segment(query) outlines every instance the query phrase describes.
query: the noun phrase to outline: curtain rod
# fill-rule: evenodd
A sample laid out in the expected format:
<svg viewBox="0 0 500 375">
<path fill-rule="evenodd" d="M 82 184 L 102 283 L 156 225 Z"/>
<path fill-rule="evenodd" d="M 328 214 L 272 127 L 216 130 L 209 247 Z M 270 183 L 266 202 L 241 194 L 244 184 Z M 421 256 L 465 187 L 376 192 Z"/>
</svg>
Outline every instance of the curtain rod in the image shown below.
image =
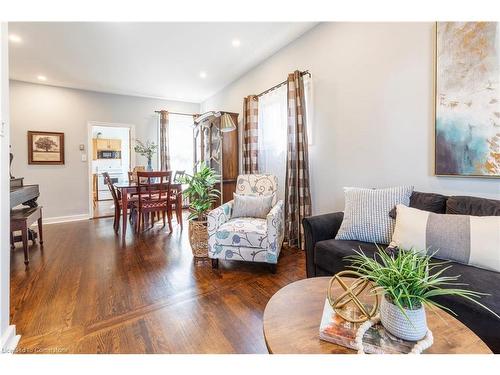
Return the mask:
<svg viewBox="0 0 500 375">
<path fill-rule="evenodd" d="M 210 112 L 219 112 L 223 114 L 225 113 L 239 115 L 238 113 L 225 111 L 209 111 L 202 114 L 201 115 L 197 113 L 193 114 L 188 113 L 172 112 L 165 110 L 162 110 L 158 111 L 153 111 L 156 113 L 160 113 L 164 111 L 168 113 L 169 114 L 181 115 L 188 116 L 196 116 L 198 117 Z"/>
<path fill-rule="evenodd" d="M 183 113 L 179 112 L 174 112 L 166 111 L 167 113 L 172 114 L 178 115 L 191 116 L 197 116 L 198 114 Z M 166 110 L 161 110 L 159 111 L 155 111 L 155 113 L 160 113 Z"/>
<path fill-rule="evenodd" d="M 271 91 L 276 89 L 284 85 L 285 84 L 287 84 L 288 80 L 286 80 L 268 89 L 257 95 L 254 96 L 256 97 L 260 97 L 266 94 Z M 307 70 L 300 73 L 301 76 L 305 75 L 309 75 L 309 77 L 311 77 L 311 73 Z"/>
</svg>

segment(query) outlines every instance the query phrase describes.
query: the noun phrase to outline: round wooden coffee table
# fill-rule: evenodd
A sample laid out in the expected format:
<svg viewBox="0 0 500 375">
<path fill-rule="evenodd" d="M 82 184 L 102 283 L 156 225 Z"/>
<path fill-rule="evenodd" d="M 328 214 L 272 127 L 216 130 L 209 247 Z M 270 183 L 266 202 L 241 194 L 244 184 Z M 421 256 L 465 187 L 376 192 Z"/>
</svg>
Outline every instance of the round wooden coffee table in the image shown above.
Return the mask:
<svg viewBox="0 0 500 375">
<path fill-rule="evenodd" d="M 355 353 L 355 351 L 342 346 L 319 340 L 319 328 L 326 296 L 327 287 L 330 277 L 319 277 L 297 281 L 286 286 L 273 295 L 265 309 L 263 320 L 264 337 L 269 352 L 277 354 L 318 354 L 341 353 Z M 434 345 L 424 353 L 460 353 L 491 354 L 491 351 L 484 342 L 462 323 L 444 311 L 440 311 L 441 318 L 432 313 L 427 314 L 428 325 L 434 336 Z"/>
</svg>

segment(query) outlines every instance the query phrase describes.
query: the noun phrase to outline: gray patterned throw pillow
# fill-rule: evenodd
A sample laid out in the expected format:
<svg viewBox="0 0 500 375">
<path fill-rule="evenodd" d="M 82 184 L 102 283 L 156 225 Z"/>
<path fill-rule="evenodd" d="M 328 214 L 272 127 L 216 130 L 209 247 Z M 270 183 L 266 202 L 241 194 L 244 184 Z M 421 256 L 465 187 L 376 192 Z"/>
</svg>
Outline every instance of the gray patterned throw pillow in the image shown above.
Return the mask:
<svg viewBox="0 0 500 375">
<path fill-rule="evenodd" d="M 413 186 L 401 186 L 381 189 L 351 188 L 344 188 L 345 194 L 345 208 L 343 221 L 335 239 L 340 240 L 354 240 L 382 244 L 389 244 L 394 230 L 395 220 L 389 216 L 389 213 L 396 205 L 401 204 L 408 206 L 413 189 Z"/>
<path fill-rule="evenodd" d="M 244 217 L 248 217 L 265 219 L 267 215 L 270 211 L 272 207 L 272 202 L 275 195 L 260 196 L 242 195 L 234 193 L 234 201 L 231 218 Z"/>
<path fill-rule="evenodd" d="M 475 216 L 451 214 L 438 214 L 404 206 L 398 204 L 395 228 L 390 246 L 413 250 L 419 252 L 427 250 L 427 254 L 435 252 L 434 257 L 441 259 L 449 260 L 490 270 L 500 273 L 500 216 Z"/>
</svg>

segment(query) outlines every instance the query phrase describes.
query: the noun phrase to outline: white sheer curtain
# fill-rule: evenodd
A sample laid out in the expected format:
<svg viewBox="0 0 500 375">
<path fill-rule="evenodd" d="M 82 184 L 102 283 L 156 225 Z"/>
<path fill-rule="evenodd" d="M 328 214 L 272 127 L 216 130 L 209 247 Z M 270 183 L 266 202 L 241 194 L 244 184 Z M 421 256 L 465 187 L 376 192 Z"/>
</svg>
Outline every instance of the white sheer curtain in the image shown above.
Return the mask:
<svg viewBox="0 0 500 375">
<path fill-rule="evenodd" d="M 169 138 L 170 160 L 170 167 L 174 174 L 178 170 L 185 170 L 186 173 L 193 174 L 193 118 L 192 116 L 169 114 Z"/>
<path fill-rule="evenodd" d="M 258 149 L 259 147 L 258 159 L 259 173 L 268 173 L 276 175 L 278 179 L 278 199 L 284 199 L 285 193 L 287 138 L 287 84 L 259 97 L 258 126 Z M 304 78 L 304 92 L 306 111 L 306 121 L 308 140 L 309 145 L 313 145 L 313 125 L 314 121 L 313 114 L 313 83 L 311 78 L 307 74 Z"/>
<path fill-rule="evenodd" d="M 287 138 L 287 84 L 275 89 L 266 94 L 259 97 L 258 126 L 258 139 L 259 147 L 258 160 L 259 172 L 272 174 L 278 177 L 278 199 L 284 199 L 285 195 L 286 162 Z"/>
</svg>

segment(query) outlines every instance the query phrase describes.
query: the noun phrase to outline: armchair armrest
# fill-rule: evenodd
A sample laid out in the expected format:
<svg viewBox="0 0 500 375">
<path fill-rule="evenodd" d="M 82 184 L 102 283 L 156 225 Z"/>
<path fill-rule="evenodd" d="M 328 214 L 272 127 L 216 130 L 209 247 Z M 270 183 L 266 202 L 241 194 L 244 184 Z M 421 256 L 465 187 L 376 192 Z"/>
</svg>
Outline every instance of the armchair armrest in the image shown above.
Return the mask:
<svg viewBox="0 0 500 375">
<path fill-rule="evenodd" d="M 233 206 L 233 200 L 231 200 L 213 210 L 209 212 L 207 219 L 207 230 L 209 235 L 214 234 L 221 225 L 228 221 L 231 217 L 232 210 Z"/>
<path fill-rule="evenodd" d="M 266 218 L 267 224 L 267 237 L 268 241 L 267 254 L 267 259 L 268 263 L 276 263 L 280 252 L 284 237 L 284 201 L 280 199 L 274 206 L 268 214 Z"/>
<path fill-rule="evenodd" d="M 207 221 L 208 243 L 208 254 L 210 258 L 217 258 L 222 250 L 222 246 L 216 244 L 216 233 L 219 227 L 223 224 L 227 222 L 231 217 L 232 209 L 233 205 L 233 201 L 229 201 L 213 210 L 208 214 Z"/>
<path fill-rule="evenodd" d="M 336 235 L 341 225 L 343 218 L 343 212 L 337 212 L 321 215 L 308 217 L 304 218 L 302 222 L 304 231 L 306 258 L 306 267 L 307 277 L 314 277 L 316 274 L 314 263 L 314 249 L 317 242 L 329 239 L 333 239 Z"/>
</svg>

